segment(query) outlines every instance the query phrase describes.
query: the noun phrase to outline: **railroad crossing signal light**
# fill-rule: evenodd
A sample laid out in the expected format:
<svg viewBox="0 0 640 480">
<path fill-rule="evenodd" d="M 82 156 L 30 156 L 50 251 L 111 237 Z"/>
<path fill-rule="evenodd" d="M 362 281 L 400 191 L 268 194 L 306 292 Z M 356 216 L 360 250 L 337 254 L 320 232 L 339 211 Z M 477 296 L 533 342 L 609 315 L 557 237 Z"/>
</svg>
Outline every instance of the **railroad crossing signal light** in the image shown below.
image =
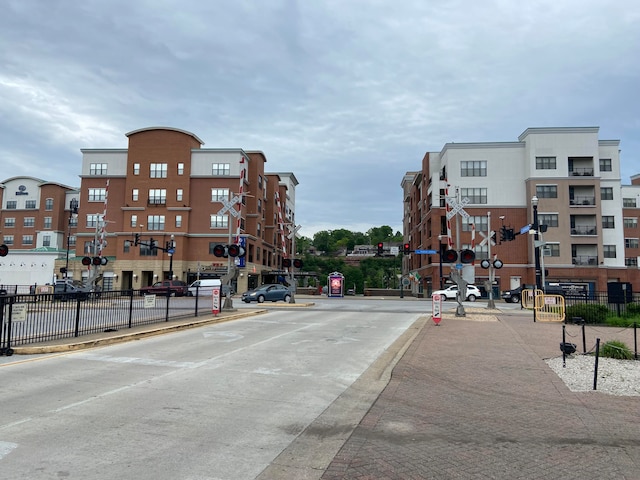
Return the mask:
<svg viewBox="0 0 640 480">
<path fill-rule="evenodd" d="M 493 262 L 493 267 L 496 269 L 500 269 L 503 267 L 503 263 L 500 259 L 495 259 Z M 484 269 L 489 269 L 491 265 L 490 261 L 486 259 L 483 259 L 480 264 L 480 266 Z"/>
<path fill-rule="evenodd" d="M 384 248 L 384 244 L 381 242 L 380 241 L 377 245 L 377 255 L 381 256 L 383 254 Z"/>
<path fill-rule="evenodd" d="M 0 257 L 4 257 L 8 255 L 9 250 L 8 246 L 4 244 L 0 245 Z"/>
<path fill-rule="evenodd" d="M 469 264 L 474 262 L 475 258 L 475 252 L 469 249 L 465 249 L 460 252 L 460 259 L 461 263 L 465 264 Z"/>
<path fill-rule="evenodd" d="M 403 246 L 403 253 L 406 255 L 410 254 L 411 250 L 410 249 L 410 245 L 409 243 L 405 243 Z"/>
<path fill-rule="evenodd" d="M 292 264 L 291 259 L 285 258 L 283 259 L 282 260 L 282 267 L 285 268 L 290 268 Z"/>
<path fill-rule="evenodd" d="M 293 262 L 293 266 L 296 268 L 301 269 L 303 265 L 303 261 L 300 259 L 294 259 Z"/>
<path fill-rule="evenodd" d="M 91 265 L 92 261 L 91 257 L 86 256 L 84 257 L 83 257 L 81 261 L 82 265 L 87 266 Z"/>
<path fill-rule="evenodd" d="M 449 263 L 453 263 L 457 261 L 458 257 L 458 253 L 454 250 L 450 249 L 448 250 L 447 250 L 442 254 L 442 258 L 443 262 Z"/>
<path fill-rule="evenodd" d="M 226 256 L 226 249 L 224 245 L 221 245 L 219 244 L 214 246 L 213 251 L 214 256 L 218 257 L 222 257 Z"/>
<path fill-rule="evenodd" d="M 229 256 L 234 257 L 244 257 L 245 255 L 245 249 L 239 245 L 235 244 L 232 244 L 227 246 L 227 251 Z"/>
</svg>

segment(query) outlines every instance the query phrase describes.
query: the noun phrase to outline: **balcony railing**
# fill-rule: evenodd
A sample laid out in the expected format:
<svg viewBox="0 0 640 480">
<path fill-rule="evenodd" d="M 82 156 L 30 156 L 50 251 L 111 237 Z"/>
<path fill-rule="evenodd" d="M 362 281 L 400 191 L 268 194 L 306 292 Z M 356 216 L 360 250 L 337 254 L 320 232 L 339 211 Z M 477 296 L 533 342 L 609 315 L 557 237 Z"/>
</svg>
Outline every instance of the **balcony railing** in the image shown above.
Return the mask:
<svg viewBox="0 0 640 480">
<path fill-rule="evenodd" d="M 575 176 L 594 176 L 594 169 L 592 168 L 573 168 L 573 169 L 569 171 L 570 175 Z"/>
<path fill-rule="evenodd" d="M 594 226 L 580 226 L 572 227 L 571 230 L 571 235 L 597 235 L 597 226 L 593 225 Z"/>
<path fill-rule="evenodd" d="M 596 256 L 577 255 L 579 256 L 575 256 L 572 258 L 572 262 L 574 265 L 585 266 L 591 266 L 596 265 L 598 264 L 598 260 L 597 256 Z"/>
<path fill-rule="evenodd" d="M 595 196 L 575 196 L 574 198 L 570 199 L 570 205 L 575 206 L 581 205 L 584 206 L 594 206 L 595 204 Z"/>
</svg>

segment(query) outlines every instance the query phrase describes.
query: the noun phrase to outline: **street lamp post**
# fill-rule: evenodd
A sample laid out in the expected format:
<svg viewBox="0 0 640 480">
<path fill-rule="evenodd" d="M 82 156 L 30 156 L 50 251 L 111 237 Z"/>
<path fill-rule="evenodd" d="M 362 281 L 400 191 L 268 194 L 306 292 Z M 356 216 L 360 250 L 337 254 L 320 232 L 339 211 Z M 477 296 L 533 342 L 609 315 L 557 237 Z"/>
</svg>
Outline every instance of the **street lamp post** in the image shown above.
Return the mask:
<svg viewBox="0 0 640 480">
<path fill-rule="evenodd" d="M 533 224 L 532 226 L 535 232 L 534 235 L 534 250 L 535 272 L 534 304 L 533 314 L 533 320 L 536 321 L 536 314 L 537 310 L 536 308 L 537 292 L 541 287 L 541 276 L 540 253 L 540 249 L 538 245 L 539 235 L 538 212 L 538 204 L 539 200 L 537 196 L 534 195 L 531 200 L 533 211 Z"/>
<path fill-rule="evenodd" d="M 70 213 L 69 217 L 68 226 L 67 245 L 66 252 L 65 271 L 64 274 L 65 284 L 64 289 L 66 292 L 66 281 L 68 277 L 69 260 L 70 246 L 71 228 L 73 219 L 77 217 L 78 213 L 78 209 L 79 203 L 77 199 L 73 198 L 70 202 Z"/>
</svg>

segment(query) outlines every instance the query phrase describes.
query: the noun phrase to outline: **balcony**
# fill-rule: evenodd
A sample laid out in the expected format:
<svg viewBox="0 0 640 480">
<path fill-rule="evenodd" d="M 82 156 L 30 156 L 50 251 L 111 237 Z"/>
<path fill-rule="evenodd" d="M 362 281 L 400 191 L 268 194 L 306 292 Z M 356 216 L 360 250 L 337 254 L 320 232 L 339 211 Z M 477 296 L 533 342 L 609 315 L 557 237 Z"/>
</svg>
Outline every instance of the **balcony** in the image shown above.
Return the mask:
<svg viewBox="0 0 640 480">
<path fill-rule="evenodd" d="M 569 170 L 569 174 L 572 176 L 594 176 L 594 169 L 592 168 L 574 168 Z"/>
<path fill-rule="evenodd" d="M 572 257 L 572 262 L 574 265 L 581 266 L 594 266 L 598 264 L 598 260 L 597 256 L 596 256 L 577 255 L 579 256 L 576 256 Z"/>
<path fill-rule="evenodd" d="M 595 196 L 574 196 L 574 197 L 570 199 L 570 205 L 573 206 L 595 206 Z"/>
<path fill-rule="evenodd" d="M 571 228 L 571 235 L 597 235 L 597 228 L 596 224 L 591 226 L 576 226 Z"/>
</svg>

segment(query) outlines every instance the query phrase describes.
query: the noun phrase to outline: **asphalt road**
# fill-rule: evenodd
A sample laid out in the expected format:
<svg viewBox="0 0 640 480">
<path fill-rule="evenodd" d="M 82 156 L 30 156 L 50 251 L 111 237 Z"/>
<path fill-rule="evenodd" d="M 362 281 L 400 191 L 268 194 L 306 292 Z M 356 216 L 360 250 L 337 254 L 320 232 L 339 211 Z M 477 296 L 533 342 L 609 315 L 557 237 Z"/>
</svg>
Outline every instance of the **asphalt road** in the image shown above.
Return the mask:
<svg viewBox="0 0 640 480">
<path fill-rule="evenodd" d="M 177 478 L 185 480 L 254 479 L 313 421 L 349 389 L 374 362 L 388 354 L 384 352 L 421 317 L 428 302 L 408 301 L 339 301 L 324 299 L 313 308 L 277 310 L 258 316 L 96 349 L 58 355 L 12 357 L 0 365 L 2 409 L 0 415 L 0 469 L 4 478 L 50 479 L 55 478 L 101 479 L 126 478 L 146 479 Z"/>
</svg>

